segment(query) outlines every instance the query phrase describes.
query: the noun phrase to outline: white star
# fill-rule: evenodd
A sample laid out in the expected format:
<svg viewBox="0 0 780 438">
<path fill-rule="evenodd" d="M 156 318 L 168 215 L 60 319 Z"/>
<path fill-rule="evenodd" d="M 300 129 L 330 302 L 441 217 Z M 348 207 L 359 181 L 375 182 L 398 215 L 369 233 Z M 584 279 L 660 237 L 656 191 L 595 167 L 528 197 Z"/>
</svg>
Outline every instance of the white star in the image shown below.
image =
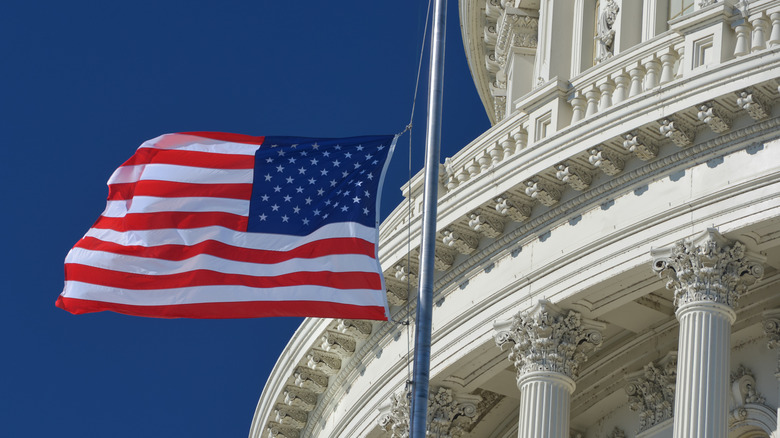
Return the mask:
<svg viewBox="0 0 780 438">
<path fill-rule="evenodd" d="M 318 189 L 317 192 L 318 196 L 322 196 L 324 193 L 324 189 Z"/>
<path fill-rule="evenodd" d="M 324 151 L 326 152 L 323 152 L 323 156 L 328 157 L 329 157 L 330 153 L 328 151 Z"/>
<path fill-rule="evenodd" d="M 282 217 L 282 221 L 284 222 L 288 222 L 289 218 L 289 217 L 285 215 L 283 216 Z"/>
<path fill-rule="evenodd" d="M 280 166 L 276 166 L 278 167 L 276 168 L 278 172 L 281 172 L 279 173 L 283 172 L 284 168 L 283 166 L 279 165 Z"/>
<path fill-rule="evenodd" d="M 339 162 L 341 161 L 336 160 L 334 161 L 332 162 L 334 163 L 332 163 L 334 167 L 339 167 L 341 163 Z"/>
<path fill-rule="evenodd" d="M 307 151 L 303 150 L 305 151 L 303 151 L 300 153 L 302 156 L 306 156 L 308 155 Z"/>
<path fill-rule="evenodd" d="M 288 184 L 292 184 L 293 182 L 293 178 L 291 177 L 287 177 L 286 180 Z"/>
<path fill-rule="evenodd" d="M 368 198 L 370 198 L 370 192 L 366 190 L 365 192 L 364 190 L 364 196 Z"/>
<path fill-rule="evenodd" d="M 348 191 L 344 191 L 343 193 L 345 197 L 349 196 L 350 192 Z"/>
<path fill-rule="evenodd" d="M 291 157 L 288 159 L 289 163 L 294 164 L 296 161 L 297 160 L 293 157 Z"/>
<path fill-rule="evenodd" d="M 274 144 L 269 147 L 275 148 L 278 147 L 278 144 Z"/>
<path fill-rule="evenodd" d="M 330 181 L 331 187 L 333 187 L 337 185 L 337 181 L 336 180 L 332 180 Z"/>
<path fill-rule="evenodd" d="M 269 157 L 267 159 L 266 157 L 266 161 L 267 163 L 271 163 L 273 162 L 273 158 Z"/>
<path fill-rule="evenodd" d="M 336 150 L 341 150 L 341 146 L 339 145 L 337 145 L 333 148 Z"/>
<path fill-rule="evenodd" d="M 372 180 L 373 180 L 373 174 L 369 173 L 367 176 L 367 179 Z"/>
<path fill-rule="evenodd" d="M 368 213 L 369 215 L 369 209 L 367 208 L 363 208 L 363 213 L 367 215 Z"/>
<path fill-rule="evenodd" d="M 305 174 L 306 170 L 304 167 L 302 167 L 298 169 L 300 175 L 301 174 Z"/>
<path fill-rule="evenodd" d="M 320 145 L 319 145 L 316 143 L 314 143 L 313 145 L 312 143 L 312 147 L 314 150 L 318 150 L 318 149 Z"/>
<path fill-rule="evenodd" d="M 298 144 L 294 144 L 290 146 L 292 147 L 290 148 L 297 148 Z"/>
<path fill-rule="evenodd" d="M 281 187 L 277 185 L 277 186 L 274 187 L 274 192 L 278 192 L 277 193 L 281 191 Z"/>
<path fill-rule="evenodd" d="M 321 175 L 324 176 L 326 176 L 328 174 L 328 170 L 324 169 L 321 170 Z"/>
<path fill-rule="evenodd" d="M 288 195 L 284 196 L 285 203 L 286 202 L 290 202 L 292 197 Z"/>
<path fill-rule="evenodd" d="M 310 161 L 312 165 L 316 165 L 318 164 L 318 160 L 315 158 L 311 159 Z"/>
<path fill-rule="evenodd" d="M 353 198 L 353 202 L 355 203 L 359 203 L 361 199 L 362 198 L 360 198 L 356 196 Z"/>
<path fill-rule="evenodd" d="M 278 211 L 279 207 L 277 204 L 273 204 L 275 205 L 272 205 L 272 211 Z"/>
<path fill-rule="evenodd" d="M 296 192 L 299 193 L 303 193 L 304 189 L 300 186 L 296 188 Z"/>
<path fill-rule="evenodd" d="M 366 172 L 365 169 L 361 169 L 363 170 L 360 170 L 359 174 L 362 175 Z"/>
<path fill-rule="evenodd" d="M 283 150 L 279 150 L 278 152 L 279 156 L 283 156 L 285 155 L 285 151 Z"/>
<path fill-rule="evenodd" d="M 364 182 L 359 180 L 355 182 L 355 186 L 359 186 L 358 187 L 362 186 L 363 183 Z"/>
<path fill-rule="evenodd" d="M 267 202 L 269 200 L 269 196 L 267 195 L 262 195 L 261 197 L 262 201 Z"/>
<path fill-rule="evenodd" d="M 372 154 L 367 154 L 366 157 L 367 160 L 369 160 L 374 157 L 373 156 Z"/>
<path fill-rule="evenodd" d="M 268 217 L 264 214 L 263 214 L 259 215 L 260 222 L 261 221 L 265 221 L 267 218 Z"/>
<path fill-rule="evenodd" d="M 338 194 L 336 195 L 341 195 L 342 194 L 342 190 L 338 190 L 336 193 Z"/>
<path fill-rule="evenodd" d="M 327 218 L 329 214 L 327 213 L 326 212 L 323 216 L 323 219 Z"/>
<path fill-rule="evenodd" d="M 305 201 L 306 205 L 310 205 L 312 201 L 313 200 L 309 197 L 305 198 Z"/>
<path fill-rule="evenodd" d="M 359 145 L 355 148 L 359 151 L 361 151 L 365 148 L 361 145 Z"/>
<path fill-rule="evenodd" d="M 308 225 L 309 224 L 309 220 L 305 218 L 304 217 L 303 221 L 302 221 L 304 225 Z"/>
<path fill-rule="evenodd" d="M 297 206 L 296 205 L 293 209 L 293 212 L 297 214 L 299 214 L 301 209 Z"/>
<path fill-rule="evenodd" d="M 313 212 L 313 213 L 315 216 L 319 216 L 320 215 L 320 211 L 317 209 L 316 208 Z"/>
<path fill-rule="evenodd" d="M 380 151 L 384 149 L 384 145 L 382 145 L 378 147 L 377 150 Z"/>
<path fill-rule="evenodd" d="M 342 212 L 346 212 L 348 209 L 349 208 L 345 205 L 346 206 L 342 206 L 341 210 Z"/>
<path fill-rule="evenodd" d="M 270 181 L 272 177 L 270 174 L 267 174 L 263 177 L 265 177 L 265 181 Z"/>
<path fill-rule="evenodd" d="M 370 163 L 373 165 L 379 164 L 378 163 L 379 161 L 378 160 L 374 160 Z"/>
<path fill-rule="evenodd" d="M 351 156 L 352 156 L 350 152 L 347 152 L 345 155 L 346 158 L 351 158 Z"/>
<path fill-rule="evenodd" d="M 315 184 L 316 182 L 317 181 L 313 178 L 311 178 L 308 180 L 309 184 Z"/>
<path fill-rule="evenodd" d="M 333 207 L 335 208 L 339 206 L 339 202 L 335 202 L 334 204 L 333 202 Z"/>
<path fill-rule="evenodd" d="M 342 173 L 342 177 L 345 178 L 349 175 L 349 172 L 347 171 L 343 171 Z"/>
<path fill-rule="evenodd" d="M 354 163 L 354 168 L 357 169 L 360 167 L 360 163 Z"/>
<path fill-rule="evenodd" d="M 325 202 L 326 205 L 330 205 L 331 204 L 331 200 L 330 199 L 326 199 Z"/>
</svg>

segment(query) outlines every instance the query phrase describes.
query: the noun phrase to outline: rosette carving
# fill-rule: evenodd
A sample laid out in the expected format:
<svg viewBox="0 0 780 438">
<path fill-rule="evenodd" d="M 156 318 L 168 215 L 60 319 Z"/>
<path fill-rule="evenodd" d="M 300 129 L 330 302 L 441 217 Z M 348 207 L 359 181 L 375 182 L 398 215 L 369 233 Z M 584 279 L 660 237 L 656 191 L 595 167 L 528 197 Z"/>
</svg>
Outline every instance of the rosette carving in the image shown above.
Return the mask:
<svg viewBox="0 0 780 438">
<path fill-rule="evenodd" d="M 763 275 L 762 257 L 747 251 L 744 243 L 726 240 L 716 229 L 710 229 L 693 239 L 680 241 L 670 247 L 652 250 L 653 262 L 653 269 L 660 277 L 669 279 L 665 287 L 674 291 L 676 307 L 698 301 L 706 301 L 719 303 L 735 308 L 739 297 Z"/>
<path fill-rule="evenodd" d="M 511 320 L 494 323 L 494 338 L 498 346 L 502 348 L 507 344 L 513 344 L 509 353 L 509 360 L 514 362 L 519 378 L 527 372 L 544 371 L 561 373 L 572 379 L 577 377 L 580 365 L 587 360 L 586 350 L 597 348 L 602 342 L 601 330 L 605 328 L 604 324 L 582 318 L 581 314 L 573 311 L 565 311 L 542 299 L 531 311 L 516 314 Z"/>
</svg>

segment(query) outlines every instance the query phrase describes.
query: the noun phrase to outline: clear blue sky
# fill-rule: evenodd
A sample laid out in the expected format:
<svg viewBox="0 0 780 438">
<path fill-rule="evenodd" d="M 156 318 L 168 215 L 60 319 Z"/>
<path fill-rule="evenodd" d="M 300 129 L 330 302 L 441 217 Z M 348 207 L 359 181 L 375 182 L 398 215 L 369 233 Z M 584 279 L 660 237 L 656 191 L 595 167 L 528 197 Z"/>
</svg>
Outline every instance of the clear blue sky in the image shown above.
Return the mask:
<svg viewBox="0 0 780 438">
<path fill-rule="evenodd" d="M 63 259 L 105 207 L 107 177 L 145 140 L 167 132 L 212 130 L 247 134 L 333 137 L 399 133 L 409 120 L 426 3 L 418 0 L 372 2 L 349 0 L 334 2 L 310 1 L 59 1 L 5 0 L 0 11 L 0 123 L 2 127 L 2 223 L 7 243 L 2 254 L 2 290 L 5 312 L 0 324 L 4 349 L 0 365 L 0 436 L 115 437 L 245 437 L 266 378 L 301 319 L 277 318 L 246 320 L 157 320 L 105 313 L 73 316 L 53 306 L 63 284 Z M 444 101 L 443 157 L 451 155 L 489 127 L 467 69 L 457 15 L 457 1 L 450 2 Z M 399 188 L 407 178 L 409 136 L 402 137 L 385 184 L 382 209 L 383 219 L 402 199 Z M 426 89 L 424 70 L 412 147 L 413 173 L 422 167 Z"/>
</svg>

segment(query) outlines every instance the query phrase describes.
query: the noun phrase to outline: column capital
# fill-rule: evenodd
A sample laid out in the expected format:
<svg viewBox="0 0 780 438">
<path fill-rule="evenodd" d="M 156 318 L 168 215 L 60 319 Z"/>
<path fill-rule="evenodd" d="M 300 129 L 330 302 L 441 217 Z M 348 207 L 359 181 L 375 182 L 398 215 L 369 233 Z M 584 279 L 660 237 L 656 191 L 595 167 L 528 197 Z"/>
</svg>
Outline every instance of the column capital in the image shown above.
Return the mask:
<svg viewBox="0 0 780 438">
<path fill-rule="evenodd" d="M 513 343 L 508 357 L 514 364 L 517 370 L 519 383 L 525 374 L 535 372 L 548 372 L 560 373 L 572 380 L 576 378 L 581 364 L 587 360 L 586 349 L 598 347 L 602 342 L 601 330 L 605 328 L 604 324 L 583 318 L 578 312 L 566 311 L 545 300 L 540 300 L 530 311 L 518 313 L 511 320 L 494 322 L 494 338 L 498 346 L 503 348 L 504 344 Z"/>
<path fill-rule="evenodd" d="M 690 239 L 681 240 L 669 247 L 651 250 L 653 261 L 653 270 L 662 278 L 668 278 L 666 287 L 674 291 L 675 305 L 679 308 L 687 304 L 698 302 L 706 302 L 722 304 L 734 309 L 740 296 L 763 275 L 763 257 L 747 250 L 743 242 L 727 240 L 716 229 L 710 228 L 703 233 Z"/>
<path fill-rule="evenodd" d="M 427 435 L 455 438 L 461 437 L 467 430 L 468 425 L 472 423 L 478 416 L 478 405 L 482 400 L 482 396 L 471 394 L 455 394 L 452 389 L 444 387 L 431 388 L 428 399 L 427 428 Z M 398 394 L 393 394 L 388 402 L 380 408 L 380 416 L 377 422 L 381 429 L 390 434 L 392 438 L 405 438 L 409 437 L 410 391 L 408 384 L 405 392 Z"/>
</svg>

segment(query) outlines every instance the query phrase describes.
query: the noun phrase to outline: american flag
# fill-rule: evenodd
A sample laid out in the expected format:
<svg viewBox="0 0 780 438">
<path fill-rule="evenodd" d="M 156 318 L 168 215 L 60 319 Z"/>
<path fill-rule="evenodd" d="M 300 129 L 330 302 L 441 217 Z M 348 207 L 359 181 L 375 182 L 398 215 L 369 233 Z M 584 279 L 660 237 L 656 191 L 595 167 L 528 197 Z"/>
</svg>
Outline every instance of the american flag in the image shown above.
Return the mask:
<svg viewBox="0 0 780 438">
<path fill-rule="evenodd" d="M 381 267 L 377 259 L 379 194 L 387 162 L 395 144 L 395 136 L 373 136 L 333 139 L 282 137 L 259 137 L 213 132 L 194 132 L 162 135 L 141 145 L 133 156 L 110 176 L 107 206 L 101 216 L 65 258 L 65 287 L 55 304 L 74 314 L 108 310 L 133 315 L 172 318 L 237 318 L 275 316 L 304 316 L 386 320 L 387 306 Z"/>
</svg>

